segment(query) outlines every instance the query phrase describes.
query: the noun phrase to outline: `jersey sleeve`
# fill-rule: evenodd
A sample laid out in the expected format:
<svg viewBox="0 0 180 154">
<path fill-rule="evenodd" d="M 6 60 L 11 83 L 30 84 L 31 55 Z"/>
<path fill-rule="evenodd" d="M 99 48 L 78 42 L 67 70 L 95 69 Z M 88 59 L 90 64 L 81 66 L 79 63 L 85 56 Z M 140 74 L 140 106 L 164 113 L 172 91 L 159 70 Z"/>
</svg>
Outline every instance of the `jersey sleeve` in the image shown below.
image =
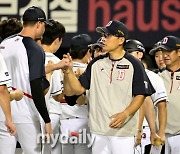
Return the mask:
<svg viewBox="0 0 180 154">
<path fill-rule="evenodd" d="M 167 94 L 164 84 L 164 83 L 160 76 L 150 71 L 148 71 L 147 74 L 156 92 L 155 93 L 151 95 L 151 98 L 155 106 L 158 102 L 159 102 L 163 100 L 165 100 L 167 103 L 168 99 Z"/>
<path fill-rule="evenodd" d="M 63 77 L 60 70 L 55 70 L 57 71 L 54 71 L 51 78 L 53 79 L 51 79 L 52 83 L 51 95 L 54 96 L 62 93 L 63 89 Z"/>
<path fill-rule="evenodd" d="M 91 68 L 92 64 L 89 64 L 86 69 L 84 73 L 83 74 L 79 76 L 79 80 L 81 84 L 85 89 L 89 89 L 90 87 L 91 72 Z"/>
<path fill-rule="evenodd" d="M 4 60 L 0 52 L 0 85 L 2 85 L 6 84 L 8 86 L 10 83 L 11 85 L 11 78 L 9 74 Z"/>
<path fill-rule="evenodd" d="M 145 69 L 142 63 L 136 59 L 131 55 L 127 56 L 129 57 L 125 57 L 128 58 L 130 60 L 134 68 L 133 80 L 132 85 L 132 94 L 133 96 L 140 95 L 149 96 L 153 94 L 154 92 L 155 94 L 155 90 L 152 85 L 145 71 Z"/>
<path fill-rule="evenodd" d="M 30 81 L 40 78 L 43 78 L 45 75 L 45 69 L 44 65 L 45 61 L 45 57 L 44 53 L 42 49 L 39 45 L 35 44 L 37 43 L 35 42 L 29 38 L 24 38 L 23 41 L 24 45 L 26 49 L 28 58 L 29 72 L 29 77 Z"/>
</svg>

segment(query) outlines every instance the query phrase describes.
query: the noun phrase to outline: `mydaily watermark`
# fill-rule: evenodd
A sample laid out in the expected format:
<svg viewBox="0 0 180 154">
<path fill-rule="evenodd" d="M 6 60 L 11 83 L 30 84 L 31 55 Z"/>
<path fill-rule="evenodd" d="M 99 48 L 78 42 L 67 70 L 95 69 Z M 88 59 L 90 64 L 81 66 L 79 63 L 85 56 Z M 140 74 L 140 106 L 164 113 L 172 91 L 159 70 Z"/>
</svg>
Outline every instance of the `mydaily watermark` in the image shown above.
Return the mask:
<svg viewBox="0 0 180 154">
<path fill-rule="evenodd" d="M 63 134 L 64 133 L 60 134 L 50 134 L 50 136 L 46 136 L 40 133 L 39 135 L 38 133 L 37 139 L 37 143 L 40 144 L 40 143 L 45 144 L 51 144 L 51 146 L 53 146 L 58 142 L 60 142 L 62 144 L 85 144 L 90 143 L 91 139 L 91 135 L 88 131 L 88 134 L 86 129 L 81 129 L 79 130 L 77 131 L 79 132 L 69 131 L 67 129 L 67 132 Z"/>
</svg>

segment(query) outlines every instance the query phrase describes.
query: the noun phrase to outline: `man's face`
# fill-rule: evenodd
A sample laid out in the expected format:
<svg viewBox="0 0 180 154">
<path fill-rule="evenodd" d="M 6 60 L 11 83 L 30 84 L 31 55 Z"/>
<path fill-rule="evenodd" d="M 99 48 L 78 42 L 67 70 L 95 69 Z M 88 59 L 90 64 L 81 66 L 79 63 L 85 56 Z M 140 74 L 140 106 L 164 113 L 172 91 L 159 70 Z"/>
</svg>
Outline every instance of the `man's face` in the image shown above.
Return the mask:
<svg viewBox="0 0 180 154">
<path fill-rule="evenodd" d="M 167 66 L 165 64 L 163 60 L 163 58 L 162 51 L 158 50 L 160 51 L 156 51 L 155 54 L 155 61 L 159 69 L 161 69 Z"/>
<path fill-rule="evenodd" d="M 173 51 L 162 50 L 163 59 L 166 66 L 169 67 L 176 65 L 178 62 L 179 64 L 180 58 L 180 49 L 178 50 L 171 50 Z"/>
<path fill-rule="evenodd" d="M 124 38 L 122 37 L 118 37 L 114 35 L 105 33 L 106 34 L 102 34 L 102 45 L 103 43 L 102 47 L 104 51 L 106 51 L 110 52 L 115 50 L 120 46 L 123 44 L 124 40 Z"/>
</svg>

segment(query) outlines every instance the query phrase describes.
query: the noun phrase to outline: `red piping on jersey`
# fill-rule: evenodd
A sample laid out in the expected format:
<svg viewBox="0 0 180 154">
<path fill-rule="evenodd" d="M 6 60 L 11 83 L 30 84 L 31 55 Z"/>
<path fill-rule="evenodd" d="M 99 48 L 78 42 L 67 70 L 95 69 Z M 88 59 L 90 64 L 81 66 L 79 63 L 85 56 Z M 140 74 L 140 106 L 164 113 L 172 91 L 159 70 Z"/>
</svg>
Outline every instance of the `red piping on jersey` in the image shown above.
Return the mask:
<svg viewBox="0 0 180 154">
<path fill-rule="evenodd" d="M 174 72 L 171 72 L 171 82 L 170 93 L 172 92 L 173 84 Z"/>
<path fill-rule="evenodd" d="M 112 65 L 110 77 L 110 85 L 112 82 L 112 75 L 115 63 L 115 61 L 112 61 Z"/>
<path fill-rule="evenodd" d="M 32 96 L 24 92 L 23 91 L 23 95 L 31 99 L 32 99 Z M 16 90 L 16 88 L 12 87 L 13 90 Z"/>
</svg>

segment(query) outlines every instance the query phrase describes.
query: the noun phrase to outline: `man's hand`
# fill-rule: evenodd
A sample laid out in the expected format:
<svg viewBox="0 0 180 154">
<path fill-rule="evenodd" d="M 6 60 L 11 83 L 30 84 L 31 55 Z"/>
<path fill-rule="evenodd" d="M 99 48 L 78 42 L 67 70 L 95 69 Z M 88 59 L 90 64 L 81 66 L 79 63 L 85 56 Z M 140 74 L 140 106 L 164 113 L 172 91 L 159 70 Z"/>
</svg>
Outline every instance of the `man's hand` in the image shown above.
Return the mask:
<svg viewBox="0 0 180 154">
<path fill-rule="evenodd" d="M 128 116 L 125 112 L 123 112 L 115 114 L 110 117 L 112 120 L 109 125 L 111 128 L 117 128 L 121 127 L 124 123 Z"/>
<path fill-rule="evenodd" d="M 135 147 L 141 144 L 142 134 L 142 130 L 138 130 L 137 133 L 136 138 Z"/>
<path fill-rule="evenodd" d="M 7 128 L 8 133 L 13 136 L 16 134 L 16 130 L 15 126 L 12 121 L 13 120 L 7 120 L 6 118 L 5 124 Z"/>
<path fill-rule="evenodd" d="M 62 61 L 63 59 L 65 63 L 65 65 L 62 69 L 64 74 L 65 73 L 68 73 L 71 69 L 72 71 L 73 66 L 73 62 L 71 57 L 69 53 L 68 52 L 66 56 L 64 53 L 63 57 Z"/>
<path fill-rule="evenodd" d="M 151 132 L 150 138 L 152 146 L 153 145 L 155 145 L 154 142 L 157 141 L 161 141 L 161 139 L 155 132 Z"/>
<path fill-rule="evenodd" d="M 48 141 L 50 140 L 50 135 L 53 133 L 51 123 L 46 123 L 45 126 L 45 131 L 46 135 L 45 136 L 45 140 Z"/>
<path fill-rule="evenodd" d="M 14 100 L 18 101 L 22 99 L 23 97 L 23 92 L 21 90 L 17 89 L 16 90 L 10 93 L 10 99 L 11 101 Z"/>
</svg>

